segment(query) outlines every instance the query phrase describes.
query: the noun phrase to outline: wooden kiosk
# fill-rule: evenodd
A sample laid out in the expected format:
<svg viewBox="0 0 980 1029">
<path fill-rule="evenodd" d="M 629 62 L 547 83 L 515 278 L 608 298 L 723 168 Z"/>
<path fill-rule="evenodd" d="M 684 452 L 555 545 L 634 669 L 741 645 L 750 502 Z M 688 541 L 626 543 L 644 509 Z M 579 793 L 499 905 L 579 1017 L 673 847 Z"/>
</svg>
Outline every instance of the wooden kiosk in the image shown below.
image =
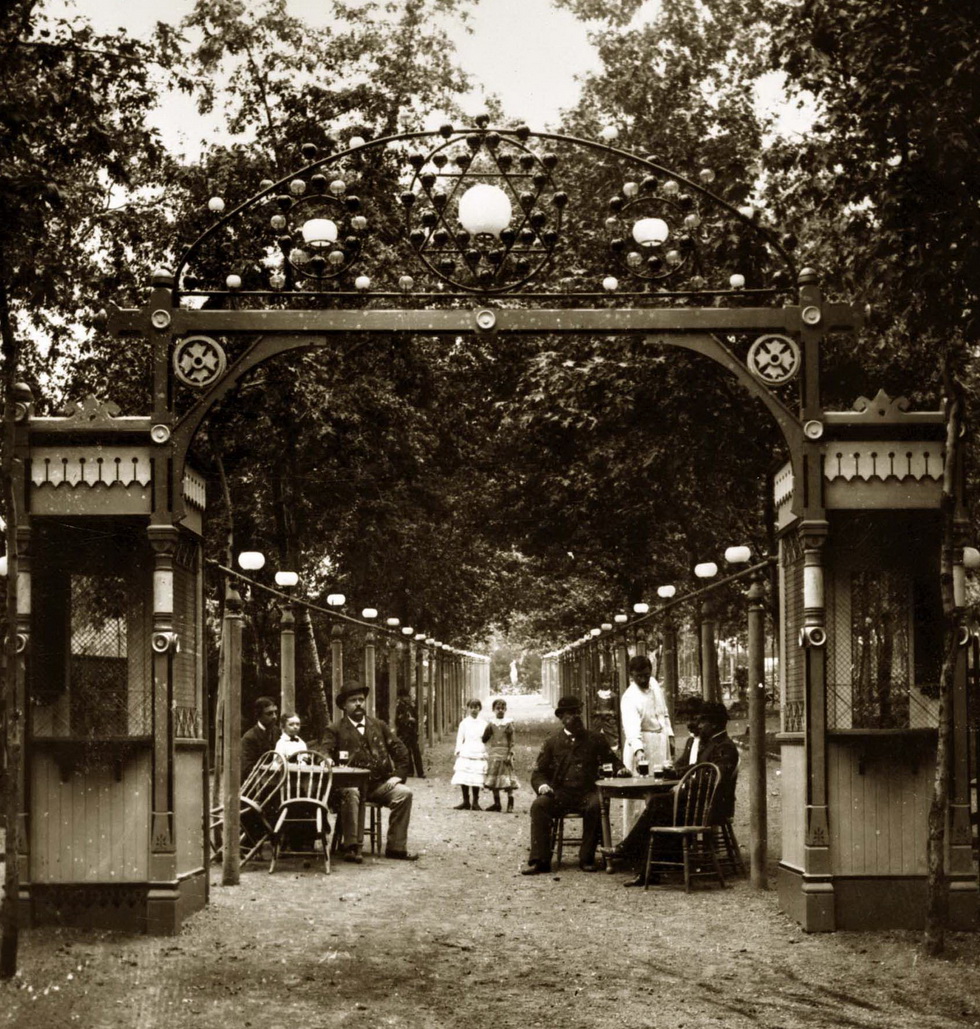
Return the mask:
<svg viewBox="0 0 980 1029">
<path fill-rule="evenodd" d="M 203 697 L 201 534 L 205 482 L 188 465 L 182 479 L 186 515 L 178 525 L 153 525 L 153 508 L 166 481 L 152 443 L 154 429 L 149 418 L 116 417 L 113 407 L 89 400 L 65 418 L 34 417 L 29 395 L 23 392 L 16 432 L 18 455 L 23 462 L 21 519 L 18 526 L 20 647 L 26 658 L 22 670 L 27 715 L 19 875 L 22 925 L 52 923 L 172 934 L 187 914 L 205 905 L 207 896 L 206 803 L 207 798 L 206 709 Z"/>
<path fill-rule="evenodd" d="M 804 426 L 813 454 L 807 469 L 811 518 L 796 518 L 792 502 L 800 487 L 789 464 L 776 476 L 774 497 L 779 538 L 781 649 L 782 858 L 779 871 L 780 905 L 807 930 L 921 928 L 925 922 L 927 822 L 935 775 L 939 682 L 942 657 L 942 609 L 940 593 L 940 497 L 944 468 L 945 417 L 942 412 L 908 412 L 906 402 L 880 393 L 872 400 L 860 398 L 852 412 L 825 412 Z M 950 928 L 974 929 L 977 915 L 977 875 L 971 852 L 966 694 L 966 632 L 956 664 L 947 859 Z M 953 578 L 962 587 L 962 547 Z"/>
</svg>

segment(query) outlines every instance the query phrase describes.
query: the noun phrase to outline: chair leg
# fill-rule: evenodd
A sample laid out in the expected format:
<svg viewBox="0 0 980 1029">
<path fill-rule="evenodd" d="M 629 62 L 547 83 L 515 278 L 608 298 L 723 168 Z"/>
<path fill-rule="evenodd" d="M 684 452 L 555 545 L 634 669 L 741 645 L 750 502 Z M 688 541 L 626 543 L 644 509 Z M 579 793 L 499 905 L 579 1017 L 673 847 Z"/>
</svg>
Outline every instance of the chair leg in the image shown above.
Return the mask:
<svg viewBox="0 0 980 1029">
<path fill-rule="evenodd" d="M 269 875 L 274 872 L 279 853 L 280 845 L 279 837 L 275 836 L 272 841 L 272 854 L 269 869 Z"/>
<path fill-rule="evenodd" d="M 714 868 L 722 888 L 726 888 L 726 884 L 718 858 L 714 840 L 713 832 L 709 829 L 702 837 L 710 853 Z"/>
<path fill-rule="evenodd" d="M 556 859 L 556 868 L 561 868 L 564 842 L 564 818 L 562 817 L 557 820 L 557 836 Z"/>
<path fill-rule="evenodd" d="M 733 827 L 730 821 L 726 820 L 720 826 L 722 840 L 732 871 L 732 875 L 746 875 L 746 869 L 737 840 L 735 836 Z"/>
<path fill-rule="evenodd" d="M 649 839 L 644 874 L 644 881 L 643 885 L 645 891 L 648 889 L 654 853 L 654 837 L 651 832 Z"/>
<path fill-rule="evenodd" d="M 685 892 L 689 894 L 691 885 L 690 862 L 690 854 L 689 841 L 687 835 L 682 835 L 683 866 L 683 872 L 684 876 Z"/>
</svg>

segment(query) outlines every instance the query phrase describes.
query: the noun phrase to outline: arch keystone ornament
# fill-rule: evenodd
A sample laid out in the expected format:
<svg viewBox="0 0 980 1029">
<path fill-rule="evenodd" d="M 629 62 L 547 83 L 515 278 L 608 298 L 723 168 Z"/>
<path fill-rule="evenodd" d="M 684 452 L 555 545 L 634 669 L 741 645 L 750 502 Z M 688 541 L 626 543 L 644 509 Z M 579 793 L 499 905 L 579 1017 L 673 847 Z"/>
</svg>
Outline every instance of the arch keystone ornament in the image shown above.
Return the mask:
<svg viewBox="0 0 980 1029">
<path fill-rule="evenodd" d="M 473 126 L 358 140 L 327 154 L 306 147 L 299 167 L 240 200 L 231 186 L 219 203 L 202 207 L 198 237 L 155 275 L 145 305 L 133 310 L 107 305 L 106 327 L 114 337 L 143 339 L 152 354 L 153 390 L 139 418 L 27 419 L 14 428 L 14 455 L 32 469 L 24 484 L 48 499 L 45 527 L 70 517 L 81 496 L 124 499 L 133 506 L 106 526 L 122 539 L 141 518 L 132 596 L 144 598 L 138 646 L 147 650 L 153 734 L 128 761 L 133 780 L 151 784 L 138 834 L 148 850 L 131 927 L 169 933 L 206 900 L 204 878 L 182 863 L 196 846 L 195 869 L 207 863 L 200 804 L 207 761 L 177 731 L 208 731 L 200 677 L 192 656 L 202 653 L 202 611 L 179 606 L 195 593 L 205 484 L 189 470 L 196 435 L 210 412 L 247 375 L 280 354 L 304 350 L 330 357 L 354 338 L 414 333 L 466 342 L 480 332 L 555 337 L 629 335 L 639 346 L 679 347 L 723 367 L 775 419 L 787 457 L 774 479 L 779 550 L 783 852 L 779 880 L 781 907 L 810 931 L 878 926 L 908 927 L 924 890 L 920 871 L 887 864 L 912 839 L 924 854 L 925 826 L 910 819 L 925 786 L 908 767 L 901 729 L 891 729 L 899 743 L 860 773 L 857 739 L 880 730 L 863 722 L 861 682 L 850 668 L 892 667 L 841 612 L 875 611 L 910 582 L 923 600 L 896 608 L 915 644 L 902 653 L 927 654 L 919 645 L 935 598 L 915 562 L 938 567 L 936 487 L 945 420 L 942 412 L 908 412 L 876 396 L 875 411 L 827 411 L 821 393 L 821 351 L 828 334 L 854 332 L 862 323 L 861 308 L 825 300 L 815 269 L 797 270 L 791 237 L 766 224 L 764 212 L 725 200 L 728 188 L 745 195 L 744 183 L 725 183 L 708 168 L 688 174 L 613 145 L 614 136 L 597 141 L 478 120 Z M 852 791 L 880 788 L 895 801 L 867 831 L 898 834 L 904 846 L 876 848 L 881 860 L 858 868 L 835 834 L 854 808 Z M 52 486 L 91 478 L 71 448 L 138 457 L 152 469 L 152 481 L 128 499 L 119 485 L 103 486 L 108 464 L 90 490 Z M 967 849 L 954 841 L 950 857 L 952 922 L 972 925 L 978 892 Z M 57 614 L 37 607 L 22 617 L 34 648 Z M 847 563 L 868 540 L 876 541 L 874 577 Z M 49 571 L 60 557 L 41 532 L 30 558 Z M 50 857 L 28 855 L 23 888 L 30 908 L 34 874 Z M 176 683 L 200 699 L 174 717 Z M 61 798 L 31 791 L 33 814 L 52 808 Z M 45 765 L 44 739 L 28 740 L 28 762 Z M 901 907 L 880 902 L 896 885 L 911 902 Z M 170 426 L 171 437 L 149 444 L 152 426 Z M 32 514 L 20 504 L 18 529 L 29 535 Z M 965 753 L 965 718 L 953 743 Z M 850 702 L 846 728 L 836 697 Z M 957 769 L 954 796 L 968 788 Z M 162 645 L 180 636 L 184 652 Z M 919 693 L 914 665 L 907 684 Z M 725 264 L 737 252 L 742 267 Z"/>
</svg>

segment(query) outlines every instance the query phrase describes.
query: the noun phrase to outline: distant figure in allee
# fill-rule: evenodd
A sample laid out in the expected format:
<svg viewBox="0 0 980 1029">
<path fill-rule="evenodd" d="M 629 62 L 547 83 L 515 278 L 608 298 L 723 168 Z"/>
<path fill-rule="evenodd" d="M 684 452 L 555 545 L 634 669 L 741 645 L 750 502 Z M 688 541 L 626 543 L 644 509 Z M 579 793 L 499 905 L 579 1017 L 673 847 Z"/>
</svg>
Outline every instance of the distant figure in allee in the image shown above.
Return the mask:
<svg viewBox="0 0 980 1029">
<path fill-rule="evenodd" d="M 462 801 L 455 810 L 480 810 L 479 793 L 484 784 L 487 770 L 487 753 L 486 744 L 492 732 L 486 721 L 480 717 L 482 702 L 476 697 L 467 702 L 468 714 L 461 720 L 458 730 L 455 751 L 456 760 L 451 785 L 460 785 L 462 792 Z M 472 804 L 469 798 L 472 790 Z"/>
<path fill-rule="evenodd" d="M 396 705 L 395 726 L 396 734 L 408 749 L 414 770 L 415 777 L 425 778 L 422 756 L 419 741 L 419 727 L 416 712 L 415 701 L 410 691 L 398 694 Z"/>
<path fill-rule="evenodd" d="M 265 752 L 275 750 L 280 734 L 278 726 L 278 704 L 273 698 L 266 696 L 258 697 L 254 704 L 256 723 L 241 737 L 241 751 L 240 756 L 241 778 L 243 782 Z"/>
<path fill-rule="evenodd" d="M 494 801 L 487 811 L 501 811 L 500 792 L 504 791 L 507 795 L 507 813 L 512 812 L 514 804 L 514 791 L 520 787 L 514 769 L 514 726 L 513 719 L 507 717 L 507 705 L 505 699 L 497 698 L 492 703 L 493 718 L 489 722 L 491 736 L 488 742 L 488 767 L 485 782 L 486 787 L 492 790 Z"/>
</svg>

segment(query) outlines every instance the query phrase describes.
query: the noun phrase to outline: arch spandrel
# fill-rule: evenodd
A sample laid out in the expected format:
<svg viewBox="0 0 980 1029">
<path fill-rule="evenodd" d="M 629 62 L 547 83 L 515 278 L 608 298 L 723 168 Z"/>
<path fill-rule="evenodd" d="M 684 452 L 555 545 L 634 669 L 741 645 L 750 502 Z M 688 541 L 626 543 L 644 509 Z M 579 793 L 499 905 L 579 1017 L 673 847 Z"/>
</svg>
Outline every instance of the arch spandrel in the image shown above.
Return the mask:
<svg viewBox="0 0 980 1029">
<path fill-rule="evenodd" d="M 811 271 L 797 273 L 790 250 L 793 241 L 764 224 L 757 212 L 725 201 L 707 169 L 688 176 L 605 143 L 519 128 L 495 129 L 480 118 L 472 128 L 397 135 L 320 154 L 304 147 L 307 164 L 232 207 L 217 199 L 210 204 L 212 222 L 181 252 L 174 271 L 158 269 L 149 301 L 142 309 L 110 311 L 107 327 L 117 336 L 143 336 L 153 346 L 155 443 L 172 448 L 173 476 L 178 477 L 195 432 L 212 406 L 246 373 L 274 355 L 296 349 L 329 348 L 336 335 L 406 332 L 453 336 L 480 333 L 637 335 L 661 344 L 694 350 L 726 368 L 774 417 L 787 444 L 796 478 L 802 482 L 807 440 L 802 412 L 813 422 L 819 343 L 826 332 L 853 329 L 860 320 L 849 305 L 825 303 Z M 174 489 L 177 517 L 183 501 Z"/>
</svg>

